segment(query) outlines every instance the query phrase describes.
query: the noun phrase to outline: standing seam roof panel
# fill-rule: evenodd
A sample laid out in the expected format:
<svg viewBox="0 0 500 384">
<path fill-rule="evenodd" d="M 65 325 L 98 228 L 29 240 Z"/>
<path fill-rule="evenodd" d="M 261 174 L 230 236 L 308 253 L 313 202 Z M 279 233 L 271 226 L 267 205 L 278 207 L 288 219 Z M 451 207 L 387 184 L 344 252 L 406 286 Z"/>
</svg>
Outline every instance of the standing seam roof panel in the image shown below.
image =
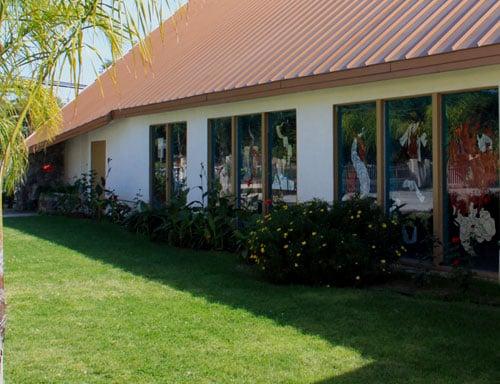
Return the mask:
<svg viewBox="0 0 500 384">
<path fill-rule="evenodd" d="M 165 39 L 157 29 L 150 35 L 153 57 L 151 67 L 144 70 L 136 47 L 100 76 L 98 81 L 86 88 L 77 99 L 63 108 L 63 132 L 67 132 L 97 119 L 103 119 L 111 112 L 199 96 L 216 92 L 236 90 L 245 87 L 320 74 L 359 69 L 373 65 L 496 44 L 500 44 L 499 0 L 310 0 L 306 2 L 302 0 L 192 0 L 164 24 Z"/>
</svg>

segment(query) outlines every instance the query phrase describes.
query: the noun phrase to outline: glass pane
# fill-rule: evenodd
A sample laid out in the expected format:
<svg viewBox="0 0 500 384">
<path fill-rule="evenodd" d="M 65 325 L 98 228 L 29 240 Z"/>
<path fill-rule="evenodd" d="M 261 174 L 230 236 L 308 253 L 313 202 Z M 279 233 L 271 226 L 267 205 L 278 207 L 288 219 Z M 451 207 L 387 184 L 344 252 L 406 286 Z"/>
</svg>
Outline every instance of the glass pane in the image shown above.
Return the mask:
<svg viewBox="0 0 500 384">
<path fill-rule="evenodd" d="M 500 238 L 498 234 L 500 208 L 499 207 L 500 187 L 498 166 L 499 154 L 498 90 L 493 90 L 447 95 L 443 99 L 445 137 L 446 171 L 446 180 L 445 199 L 447 200 L 446 225 L 447 243 L 459 238 L 461 252 L 465 252 L 472 257 L 474 267 L 485 270 L 498 271 L 499 250 L 498 246 Z"/>
<path fill-rule="evenodd" d="M 387 119 L 387 134 L 386 138 L 387 164 L 388 169 L 387 178 L 389 201 L 400 207 L 401 211 L 408 212 L 431 212 L 433 208 L 432 173 L 432 97 L 422 97 L 390 101 L 386 103 Z"/>
<path fill-rule="evenodd" d="M 151 126 L 150 143 L 150 156 L 151 160 L 150 175 L 151 184 L 150 197 L 150 201 L 153 206 L 157 206 L 166 203 L 166 130 L 165 126 Z"/>
<path fill-rule="evenodd" d="M 239 197 L 247 203 L 252 205 L 256 208 L 258 208 L 262 199 L 262 145 L 261 114 L 255 114 L 246 116 L 238 117 L 239 160 Z"/>
<path fill-rule="evenodd" d="M 211 120 L 212 140 L 213 148 L 212 146 L 213 166 L 212 174 L 214 185 L 222 196 L 231 194 L 232 184 L 231 176 L 232 160 L 232 143 L 231 122 L 231 118 L 223 118 L 221 119 L 215 119 Z"/>
<path fill-rule="evenodd" d="M 287 111 L 285 112 L 269 113 L 269 134 L 270 158 L 271 173 L 270 171 L 271 183 L 270 181 L 273 202 L 282 201 L 286 203 L 297 203 L 297 183 L 296 130 L 296 111 Z"/>
<path fill-rule="evenodd" d="M 172 190 L 173 196 L 181 196 L 182 192 L 185 192 L 187 185 L 187 175 L 186 171 L 187 161 L 187 149 L 186 145 L 187 139 L 187 130 L 186 123 L 175 123 L 171 124 L 172 156 L 172 165 L 173 181 Z"/>
<path fill-rule="evenodd" d="M 346 200 L 356 195 L 363 197 L 371 197 L 376 198 L 377 188 L 376 155 L 376 107 L 375 103 L 369 103 L 344 106 L 338 107 L 339 163 L 339 174 L 340 182 L 339 191 L 341 200 Z"/>
</svg>

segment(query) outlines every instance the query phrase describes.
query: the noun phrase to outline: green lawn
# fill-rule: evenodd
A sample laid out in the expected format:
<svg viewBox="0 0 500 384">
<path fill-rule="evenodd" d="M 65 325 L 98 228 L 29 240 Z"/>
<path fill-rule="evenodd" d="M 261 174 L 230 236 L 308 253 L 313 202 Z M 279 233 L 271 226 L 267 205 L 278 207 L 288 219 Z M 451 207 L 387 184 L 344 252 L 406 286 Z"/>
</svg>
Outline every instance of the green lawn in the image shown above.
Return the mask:
<svg viewBox="0 0 500 384">
<path fill-rule="evenodd" d="M 112 225 L 54 217 L 6 219 L 6 277 L 9 321 L 6 342 L 6 380 L 11 383 L 384 383 L 491 383 L 500 381 L 500 307 L 408 297 L 385 291 L 274 286 L 258 280 L 231 255 L 172 249 L 131 235 Z"/>
</svg>

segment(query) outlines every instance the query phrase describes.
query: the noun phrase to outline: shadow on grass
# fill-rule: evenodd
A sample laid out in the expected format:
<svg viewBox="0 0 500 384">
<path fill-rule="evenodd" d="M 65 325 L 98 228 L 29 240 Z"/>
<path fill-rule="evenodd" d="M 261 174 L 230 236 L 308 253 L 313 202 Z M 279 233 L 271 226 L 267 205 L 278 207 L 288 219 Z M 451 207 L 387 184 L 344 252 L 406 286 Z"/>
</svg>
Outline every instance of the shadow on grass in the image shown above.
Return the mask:
<svg viewBox="0 0 500 384">
<path fill-rule="evenodd" d="M 388 293 L 365 290 L 314 288 L 296 286 L 275 286 L 261 281 L 247 268 L 238 263 L 234 255 L 173 249 L 132 235 L 115 226 L 82 220 L 53 217 L 6 219 L 6 226 L 75 250 L 91 258 L 111 264 L 130 272 L 204 298 L 212 302 L 246 310 L 258 316 L 264 316 L 281 325 L 291 326 L 307 334 L 319 336 L 333 345 L 342 345 L 354 349 L 374 362 L 364 367 L 317 383 L 435 383 L 496 382 L 500 376 L 498 339 L 500 341 L 500 311 L 496 308 L 476 306 L 463 303 L 450 303 L 412 299 Z"/>
</svg>

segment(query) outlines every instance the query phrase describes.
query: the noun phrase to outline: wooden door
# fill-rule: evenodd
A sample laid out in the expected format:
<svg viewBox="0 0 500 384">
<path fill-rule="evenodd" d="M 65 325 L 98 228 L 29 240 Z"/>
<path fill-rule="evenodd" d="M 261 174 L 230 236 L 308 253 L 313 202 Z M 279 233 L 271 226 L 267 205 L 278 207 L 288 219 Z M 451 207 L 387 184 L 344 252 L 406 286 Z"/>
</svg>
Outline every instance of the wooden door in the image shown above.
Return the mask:
<svg viewBox="0 0 500 384">
<path fill-rule="evenodd" d="M 98 183 L 104 187 L 102 180 L 106 178 L 106 141 L 92 141 L 91 144 L 91 167 L 92 171 L 96 173 L 96 183 Z"/>
</svg>

